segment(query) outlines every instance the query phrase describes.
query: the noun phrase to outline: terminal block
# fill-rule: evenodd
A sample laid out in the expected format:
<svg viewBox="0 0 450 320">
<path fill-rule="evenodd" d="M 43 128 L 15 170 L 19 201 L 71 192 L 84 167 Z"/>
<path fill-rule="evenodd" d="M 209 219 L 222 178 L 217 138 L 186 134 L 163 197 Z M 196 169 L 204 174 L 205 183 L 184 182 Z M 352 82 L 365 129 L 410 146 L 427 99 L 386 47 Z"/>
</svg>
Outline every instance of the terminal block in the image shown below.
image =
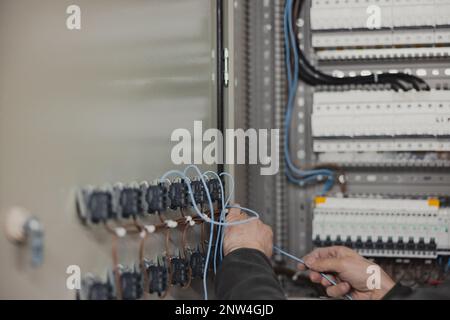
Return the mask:
<svg viewBox="0 0 450 320">
<path fill-rule="evenodd" d="M 89 222 L 95 224 L 101 223 L 114 218 L 117 216 L 113 206 L 113 197 L 112 190 L 87 188 L 86 189 L 80 190 L 77 197 L 77 202 L 76 204 L 79 217 L 85 222 Z"/>
<path fill-rule="evenodd" d="M 147 212 L 152 214 L 154 213 L 167 211 L 166 210 L 168 202 L 168 191 L 165 185 L 161 184 L 156 185 L 152 185 L 147 188 L 146 193 L 147 208 Z"/>
<path fill-rule="evenodd" d="M 180 257 L 176 257 L 171 259 L 172 277 L 172 284 L 175 285 L 185 286 L 189 281 L 189 265 L 188 261 Z"/>
<path fill-rule="evenodd" d="M 109 278 L 107 281 L 103 281 L 88 274 L 82 281 L 81 286 L 81 298 L 84 300 L 114 300 L 115 298 L 114 293 L 114 289 Z"/>
<path fill-rule="evenodd" d="M 168 192 L 169 206 L 172 210 L 182 209 L 187 207 L 188 205 L 188 193 L 187 188 L 184 181 L 179 181 L 181 182 L 173 182 L 170 184 Z"/>
<path fill-rule="evenodd" d="M 148 274 L 149 282 L 149 286 L 147 289 L 150 294 L 156 293 L 160 298 L 168 287 L 168 270 L 164 263 L 160 263 L 159 260 L 156 264 L 148 262 L 146 264 L 146 270 Z"/>
<path fill-rule="evenodd" d="M 190 255 L 190 265 L 192 272 L 192 278 L 194 279 L 198 278 L 199 279 L 203 279 L 205 264 L 206 259 L 204 255 L 198 250 L 197 250 Z"/>
<path fill-rule="evenodd" d="M 118 189 L 118 198 L 121 217 L 126 219 L 128 218 L 135 217 L 142 214 L 144 210 L 143 208 L 142 193 L 141 188 L 137 187 L 126 187 Z"/>
<path fill-rule="evenodd" d="M 136 300 L 141 298 L 143 294 L 143 285 L 142 287 L 143 281 L 142 276 L 140 272 L 136 270 L 125 270 L 120 271 L 120 280 L 122 296 L 122 300 Z"/>
<path fill-rule="evenodd" d="M 191 182 L 191 186 L 193 194 L 194 199 L 196 204 L 199 205 L 206 203 L 207 200 L 206 191 L 203 185 L 202 181 L 195 180 Z"/>
<path fill-rule="evenodd" d="M 210 193 L 211 200 L 214 201 L 220 201 L 221 199 L 222 190 L 221 189 L 221 181 L 218 180 L 220 179 L 209 179 L 211 180 L 207 181 L 207 185 Z"/>
</svg>

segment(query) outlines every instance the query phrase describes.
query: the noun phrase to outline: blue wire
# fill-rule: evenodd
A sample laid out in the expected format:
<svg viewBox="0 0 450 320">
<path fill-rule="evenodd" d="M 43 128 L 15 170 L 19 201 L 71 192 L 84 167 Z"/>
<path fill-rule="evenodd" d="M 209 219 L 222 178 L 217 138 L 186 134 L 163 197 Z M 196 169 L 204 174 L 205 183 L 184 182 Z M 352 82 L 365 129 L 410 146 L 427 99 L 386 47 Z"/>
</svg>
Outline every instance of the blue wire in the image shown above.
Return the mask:
<svg viewBox="0 0 450 320">
<path fill-rule="evenodd" d="M 295 39 L 295 35 L 292 26 L 292 22 L 290 13 L 293 4 L 292 0 L 288 0 L 286 5 L 285 24 L 285 38 L 287 51 L 286 58 L 286 64 L 289 72 L 290 70 L 290 56 L 289 43 L 291 42 L 294 49 L 294 75 L 290 82 L 287 108 L 285 120 L 285 142 L 284 146 L 285 156 L 289 169 L 298 175 L 303 177 L 311 175 L 331 175 L 334 173 L 330 170 L 325 169 L 313 170 L 302 170 L 296 167 L 290 158 L 289 143 L 289 131 L 291 124 L 292 114 L 298 85 L 299 71 L 299 65 L 298 48 L 296 48 Z M 288 78 L 290 77 L 288 72 Z"/>
<path fill-rule="evenodd" d="M 259 219 L 259 214 L 255 212 L 255 216 L 242 220 L 231 222 L 217 222 L 211 219 L 207 216 L 202 213 L 198 208 L 197 204 L 193 195 L 193 191 L 189 183 L 190 179 L 182 172 L 177 170 L 172 170 L 165 173 L 160 179 L 165 180 L 171 175 L 177 175 L 182 178 L 183 178 L 188 189 L 188 193 L 190 198 L 193 205 L 193 209 L 195 210 L 196 214 L 206 222 L 219 226 L 219 225 L 226 226 L 232 226 L 237 225 L 244 224 L 253 220 Z M 210 207 L 210 211 L 213 210 L 211 198 L 209 192 L 206 193 Z M 209 190 L 203 178 L 201 178 L 205 190 Z M 197 167 L 193 166 L 188 166 L 195 168 L 201 174 Z"/>
<path fill-rule="evenodd" d="M 323 175 L 329 177 L 323 189 L 322 193 L 329 191 L 334 183 L 334 173 L 330 170 L 325 169 L 313 170 L 302 170 L 296 167 L 290 158 L 289 141 L 289 134 L 291 123 L 294 102 L 298 85 L 299 71 L 299 56 L 298 49 L 295 42 L 295 34 L 292 25 L 291 13 L 293 4 L 292 0 L 288 0 L 285 7 L 284 18 L 285 51 L 286 64 L 289 87 L 288 101 L 286 110 L 285 123 L 285 136 L 284 151 L 285 159 L 287 166 L 286 174 L 289 181 L 298 185 L 303 186 L 310 181 L 318 181 L 313 178 L 306 181 L 303 181 L 305 177 Z M 294 49 L 294 74 L 292 77 L 292 73 L 290 61 L 291 57 L 290 48 L 291 44 Z M 295 178 L 290 171 L 302 178 L 300 179 Z"/>
<path fill-rule="evenodd" d="M 207 253 L 205 261 L 205 266 L 203 272 L 203 280 L 204 296 L 204 300 L 208 300 L 207 278 L 209 262 L 211 254 L 212 249 L 212 245 L 214 233 L 214 225 L 212 222 L 210 225 L 210 232 L 208 244 Z M 195 166 L 188 166 L 183 172 L 185 175 L 190 168 L 194 168 L 197 173 L 203 184 L 206 195 L 207 195 L 208 203 L 210 207 L 210 216 L 212 221 L 214 222 L 214 210 L 213 206 L 208 187 L 199 169 Z M 191 189 L 191 198 L 194 199 L 193 194 Z M 195 208 L 197 205 L 195 202 Z M 194 205 L 195 200 L 192 204 Z"/>
<path fill-rule="evenodd" d="M 287 39 L 287 35 L 286 32 L 288 28 L 287 22 L 288 24 L 288 19 L 287 14 L 288 16 L 288 12 L 287 8 L 288 4 L 286 1 L 286 6 L 284 14 L 284 25 L 285 39 Z M 289 86 L 292 82 L 292 78 L 291 74 L 292 72 L 290 63 L 286 63 L 287 75 L 287 79 Z M 285 41 L 285 55 L 286 61 L 290 61 L 290 51 L 289 42 L 287 41 Z"/>
<path fill-rule="evenodd" d="M 307 173 L 295 167 L 290 158 L 289 145 L 289 133 L 290 129 L 293 105 L 294 100 L 296 91 L 298 84 L 298 76 L 299 72 L 298 67 L 296 54 L 296 50 L 294 50 L 294 67 L 293 76 L 290 74 L 292 73 L 290 59 L 290 40 L 291 38 L 289 32 L 292 28 L 288 26 L 291 24 L 290 15 L 290 11 L 292 8 L 292 0 L 287 0 L 286 5 L 284 18 L 285 18 L 284 28 L 285 44 L 286 51 L 285 56 L 285 61 L 288 73 L 288 81 L 289 85 L 288 92 L 288 99 L 286 111 L 285 122 L 285 141 L 284 148 L 285 158 L 289 169 L 295 173 L 301 176 L 305 175 Z"/>
<path fill-rule="evenodd" d="M 221 202 L 222 206 L 221 207 L 221 211 L 219 219 L 220 223 L 221 221 L 222 223 L 225 216 L 225 210 L 226 210 L 225 206 L 224 191 L 223 184 L 219 176 L 216 172 L 212 171 L 207 171 L 202 175 L 207 176 L 207 174 L 211 174 L 215 176 L 219 182 L 221 191 Z M 213 268 L 214 274 L 216 274 L 217 270 L 217 258 L 219 242 L 221 235 L 222 230 L 222 226 L 219 226 L 217 232 L 216 240 L 214 249 Z"/>
<path fill-rule="evenodd" d="M 228 206 L 234 194 L 234 178 L 231 174 L 224 172 L 220 173 L 220 176 L 226 176 L 228 177 L 230 181 L 229 182 L 230 188 L 229 195 L 225 204 L 225 206 Z M 223 259 L 223 244 L 226 226 L 223 226 L 221 235 L 220 236 L 220 245 L 219 243 L 220 251 L 220 261 L 224 260 Z"/>
<path fill-rule="evenodd" d="M 248 222 L 259 218 L 259 214 L 252 210 L 245 208 L 241 207 L 233 206 L 242 210 L 253 213 L 255 216 L 247 219 L 231 222 L 219 222 L 214 221 L 214 210 L 211 198 L 208 187 L 202 173 L 200 171 L 196 165 L 190 165 L 182 172 L 178 170 L 172 170 L 165 173 L 161 178 L 161 180 L 166 180 L 168 176 L 172 175 L 176 175 L 182 177 L 188 189 L 188 193 L 190 197 L 192 205 L 198 216 L 202 218 L 205 222 L 210 223 L 210 234 L 204 270 L 203 279 L 204 299 L 208 301 L 207 279 L 208 267 L 212 249 L 212 245 L 214 232 L 214 225 L 225 226 L 231 226 L 236 225 L 243 224 Z M 192 188 L 190 184 L 190 179 L 185 175 L 189 169 L 194 169 L 203 185 L 208 201 L 210 214 L 211 218 L 205 215 L 198 209 L 198 205 L 195 200 Z"/>
<path fill-rule="evenodd" d="M 300 180 L 299 180 L 292 176 L 292 174 L 290 171 L 286 171 L 286 175 L 288 179 L 291 183 L 296 184 L 302 187 L 306 185 L 307 183 L 312 182 L 317 182 L 319 177 L 319 175 L 315 175 L 309 176 Z M 334 181 L 334 176 L 326 176 L 328 177 L 320 194 L 325 194 L 333 187 Z"/>
<path fill-rule="evenodd" d="M 237 208 L 241 210 L 252 214 L 255 216 L 260 216 L 256 211 L 240 206 L 233 205 L 229 205 L 231 198 L 232 193 L 231 193 L 224 204 L 223 199 L 225 198 L 223 185 L 219 177 L 216 173 L 211 171 L 210 173 L 214 174 L 215 176 L 219 178 L 222 193 L 221 196 L 223 207 L 220 216 L 220 220 L 222 223 L 225 219 L 225 215 L 227 211 L 226 209 Z M 220 259 L 221 262 L 223 255 L 223 244 L 224 232 L 227 224 L 225 222 L 224 226 L 220 225 L 218 229 L 218 233 L 216 237 L 216 243 L 214 251 L 214 265 L 213 263 L 214 272 L 216 275 L 217 265 L 217 251 L 220 246 L 220 251 L 222 256 Z M 225 175 L 228 175 L 233 181 L 233 185 L 232 189 L 234 193 L 234 180 L 231 175 L 225 173 Z M 221 173 L 222 176 L 224 173 Z"/>
<path fill-rule="evenodd" d="M 214 232 L 214 211 L 212 202 L 208 189 L 207 185 L 199 169 L 195 166 L 192 165 L 185 168 L 184 172 L 176 170 L 172 170 L 165 173 L 161 178 L 161 180 L 165 180 L 169 175 L 175 174 L 183 178 L 188 189 L 188 192 L 190 196 L 192 205 L 198 215 L 204 220 L 210 223 L 210 237 L 209 239 L 207 253 L 205 261 L 205 266 L 203 275 L 203 279 L 204 299 L 208 301 L 207 278 L 207 274 L 210 256 L 211 254 L 213 234 Z M 198 174 L 206 192 L 208 202 L 210 211 L 211 218 L 209 218 L 199 211 L 198 206 L 195 200 L 192 189 L 190 183 L 190 179 L 186 176 L 186 172 L 191 168 L 195 169 Z"/>
</svg>

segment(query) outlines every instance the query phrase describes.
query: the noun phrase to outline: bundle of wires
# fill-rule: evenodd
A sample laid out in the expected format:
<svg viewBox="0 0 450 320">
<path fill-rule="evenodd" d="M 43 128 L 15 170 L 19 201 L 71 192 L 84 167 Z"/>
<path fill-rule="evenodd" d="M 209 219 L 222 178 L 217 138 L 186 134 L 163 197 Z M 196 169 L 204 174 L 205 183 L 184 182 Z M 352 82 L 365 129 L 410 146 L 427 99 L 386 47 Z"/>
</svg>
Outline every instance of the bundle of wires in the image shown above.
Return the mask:
<svg viewBox="0 0 450 320">
<path fill-rule="evenodd" d="M 205 222 L 210 224 L 210 231 L 205 261 L 205 266 L 203 276 L 204 299 L 208 300 L 207 279 L 209 266 L 213 249 L 214 231 L 214 226 L 218 227 L 214 252 L 213 268 L 216 273 L 217 261 L 220 262 L 223 257 L 223 244 L 224 228 L 227 226 L 231 226 L 246 223 L 259 218 L 259 214 L 256 212 L 250 209 L 238 206 L 233 206 L 229 204 L 233 194 L 234 188 L 234 181 L 231 182 L 232 188 L 227 200 L 225 202 L 224 189 L 223 184 L 221 180 L 221 176 L 227 176 L 233 181 L 233 177 L 227 173 L 221 173 L 220 176 L 216 173 L 212 171 L 208 171 L 202 174 L 198 167 L 194 165 L 189 165 L 184 171 L 172 170 L 165 173 L 160 179 L 163 181 L 167 180 L 169 176 L 177 176 L 183 179 L 187 187 L 192 207 L 198 216 L 202 218 Z M 196 202 L 189 178 L 187 174 L 189 170 L 194 170 L 198 178 L 202 183 L 207 199 L 209 212 L 209 216 L 204 214 L 199 208 L 199 206 Z M 211 198 L 209 189 L 205 179 L 209 175 L 214 175 L 220 181 L 221 195 L 221 210 L 218 221 L 214 220 L 215 211 L 213 202 Z M 243 220 L 232 222 L 225 222 L 226 211 L 230 208 L 237 208 L 245 212 L 251 213 L 253 216 Z"/>
<path fill-rule="evenodd" d="M 300 48 L 298 40 L 296 36 L 297 31 L 296 22 L 300 16 L 301 11 L 304 0 L 286 0 L 285 15 L 285 23 L 284 27 L 288 34 L 285 31 L 286 41 L 286 54 L 292 55 L 288 62 L 290 68 L 294 65 L 299 65 L 300 69 L 299 77 L 306 83 L 313 86 L 320 85 L 368 85 L 379 84 L 388 85 L 394 90 L 401 90 L 406 91 L 414 89 L 418 91 L 423 90 L 430 90 L 429 85 L 422 79 L 413 75 L 404 73 L 375 73 L 370 75 L 349 77 L 335 77 L 324 73 L 314 67 L 307 59 L 304 53 Z"/>
<path fill-rule="evenodd" d="M 290 142 L 289 137 L 295 100 L 300 79 L 307 84 L 312 86 L 323 85 L 343 86 L 344 85 L 371 85 L 375 84 L 388 85 L 395 90 L 402 90 L 407 91 L 412 89 L 419 90 L 429 90 L 430 88 L 424 80 L 412 75 L 403 73 L 374 73 L 373 75 L 349 77 L 337 77 L 326 74 L 317 69 L 309 62 L 301 49 L 298 43 L 296 21 L 298 20 L 304 0 L 286 0 L 284 15 L 285 60 L 288 86 L 288 99 L 285 118 L 284 147 L 284 153 L 286 165 L 285 172 L 289 182 L 302 186 L 310 182 L 324 181 L 326 178 L 322 194 L 330 190 L 334 183 L 334 171 L 324 168 L 312 170 L 303 170 L 295 165 L 291 158 L 289 147 Z"/>
<path fill-rule="evenodd" d="M 286 168 L 285 172 L 288 180 L 292 183 L 303 186 L 310 182 L 314 182 L 326 179 L 322 193 L 325 193 L 330 190 L 334 183 L 334 175 L 333 171 L 327 169 L 303 170 L 297 167 L 292 160 L 290 156 L 290 147 L 289 134 L 291 125 L 295 99 L 298 85 L 299 75 L 298 50 L 294 47 L 293 54 L 294 65 L 292 69 L 291 60 L 291 47 L 296 46 L 295 41 L 295 36 L 292 23 L 292 10 L 293 4 L 292 0 L 287 0 L 284 17 L 285 48 L 286 54 L 286 63 L 288 86 L 288 99 L 285 118 L 284 145 L 284 156 L 286 164 Z"/>
<path fill-rule="evenodd" d="M 192 206 L 198 216 L 202 218 L 205 222 L 210 224 L 210 231 L 204 269 L 203 278 L 204 299 L 208 301 L 207 279 L 210 261 L 213 249 L 214 231 L 214 226 L 218 227 L 214 249 L 213 266 L 214 273 L 216 273 L 217 265 L 223 260 L 223 244 L 225 227 L 247 223 L 260 217 L 258 213 L 253 210 L 243 207 L 235 205 L 229 205 L 234 192 L 234 180 L 232 175 L 225 173 L 218 174 L 212 171 L 208 171 L 202 174 L 198 167 L 194 165 L 189 165 L 184 171 L 174 170 L 169 171 L 161 177 L 161 181 L 165 181 L 169 176 L 174 175 L 182 178 L 187 187 Z M 196 203 L 190 180 L 187 175 L 189 170 L 194 170 L 198 178 L 202 183 L 208 202 L 209 216 L 204 214 L 199 208 L 198 204 Z M 219 180 L 221 193 L 221 209 L 218 221 L 214 221 L 214 206 L 211 198 L 209 189 L 205 179 L 208 175 L 212 175 Z M 230 208 L 237 208 L 254 216 L 239 221 L 229 222 L 225 222 L 226 214 Z M 230 180 L 230 191 L 226 201 L 223 184 L 221 178 L 226 175 Z M 288 253 L 277 247 L 273 247 L 275 251 L 305 265 L 303 260 Z M 328 280 L 332 285 L 337 285 L 334 281 L 326 275 L 321 273 L 322 277 Z M 348 294 L 346 299 L 352 299 Z"/>
</svg>

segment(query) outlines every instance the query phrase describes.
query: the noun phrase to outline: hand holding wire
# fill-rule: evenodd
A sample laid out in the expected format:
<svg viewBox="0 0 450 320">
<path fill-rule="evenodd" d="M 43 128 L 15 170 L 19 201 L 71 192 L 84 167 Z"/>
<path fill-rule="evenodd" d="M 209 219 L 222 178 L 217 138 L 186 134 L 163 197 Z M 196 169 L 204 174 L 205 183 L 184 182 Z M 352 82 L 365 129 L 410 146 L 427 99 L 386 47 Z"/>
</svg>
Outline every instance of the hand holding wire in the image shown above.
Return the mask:
<svg viewBox="0 0 450 320">
<path fill-rule="evenodd" d="M 228 227 L 241 225 L 259 219 L 260 215 L 256 211 L 236 205 L 229 204 L 233 196 L 234 188 L 234 179 L 229 173 L 222 173 L 219 175 L 212 171 L 208 171 L 202 174 L 198 167 L 194 165 L 190 165 L 183 171 L 173 170 L 168 172 L 161 177 L 161 180 L 165 180 L 171 175 L 175 175 L 182 178 L 185 182 L 187 187 L 192 206 L 197 215 L 206 222 L 210 224 L 210 232 L 207 251 L 203 277 L 204 299 L 208 300 L 207 282 L 208 268 L 211 257 L 214 235 L 214 225 L 218 226 L 218 233 L 216 236 L 216 243 L 214 251 L 214 272 L 216 272 L 217 264 L 217 260 L 220 261 L 223 256 L 224 228 Z M 210 215 L 208 216 L 203 213 L 199 209 L 195 199 L 191 185 L 191 181 L 187 176 L 188 170 L 193 170 L 197 173 L 197 178 L 201 181 L 207 198 Z M 205 179 L 209 175 L 213 175 L 219 179 L 221 194 L 221 210 L 218 221 L 214 221 L 214 206 L 210 194 L 208 186 Z M 227 222 L 225 220 L 225 216 L 229 208 L 238 209 L 252 214 L 254 216 L 243 219 Z M 225 194 L 223 184 L 221 180 L 221 176 L 227 176 L 230 180 L 230 194 L 225 202 Z M 284 251 L 277 247 L 273 247 L 273 249 L 289 258 L 301 263 L 305 264 L 303 260 L 292 255 Z M 332 285 L 336 286 L 338 284 L 325 274 L 321 273 L 322 277 L 329 281 Z M 345 295 L 347 299 L 351 300 L 353 298 L 349 295 Z M 218 257 L 217 250 L 220 250 L 220 257 Z M 270 251 L 269 256 L 272 255 Z"/>
</svg>

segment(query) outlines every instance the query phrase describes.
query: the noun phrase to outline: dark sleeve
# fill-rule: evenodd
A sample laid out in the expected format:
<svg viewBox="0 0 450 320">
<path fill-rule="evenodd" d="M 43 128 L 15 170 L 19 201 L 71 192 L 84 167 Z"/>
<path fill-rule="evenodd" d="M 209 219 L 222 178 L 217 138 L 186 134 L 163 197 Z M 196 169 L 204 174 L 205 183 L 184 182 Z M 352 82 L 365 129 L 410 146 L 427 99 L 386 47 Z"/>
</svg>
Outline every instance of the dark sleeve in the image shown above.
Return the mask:
<svg viewBox="0 0 450 320">
<path fill-rule="evenodd" d="M 262 252 L 252 249 L 243 248 L 234 251 L 226 256 L 222 262 L 215 279 L 215 291 L 217 299 L 226 300 L 280 300 L 285 299 L 284 293 L 276 277 L 269 260 Z"/>
<path fill-rule="evenodd" d="M 382 298 L 385 300 L 396 300 L 405 299 L 412 294 L 412 289 L 409 287 L 403 286 L 399 283 L 398 283 Z"/>
<path fill-rule="evenodd" d="M 383 299 L 392 300 L 450 300 L 450 280 L 448 280 L 441 285 L 434 287 L 421 287 L 414 289 L 397 284 L 387 293 Z"/>
</svg>

